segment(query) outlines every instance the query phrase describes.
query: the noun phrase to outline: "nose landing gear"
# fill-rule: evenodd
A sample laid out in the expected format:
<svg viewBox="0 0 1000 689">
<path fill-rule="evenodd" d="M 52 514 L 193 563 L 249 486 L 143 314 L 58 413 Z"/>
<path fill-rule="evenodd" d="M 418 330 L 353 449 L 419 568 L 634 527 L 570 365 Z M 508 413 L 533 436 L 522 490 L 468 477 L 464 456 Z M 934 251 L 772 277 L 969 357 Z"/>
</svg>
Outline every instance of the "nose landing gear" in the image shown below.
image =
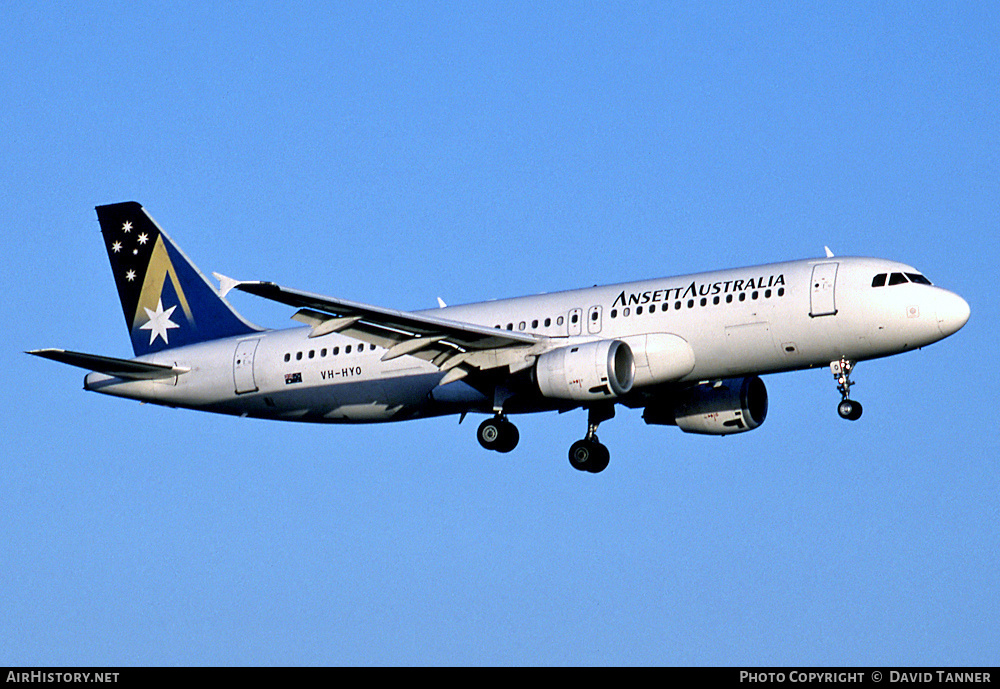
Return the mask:
<svg viewBox="0 0 1000 689">
<path fill-rule="evenodd" d="M 850 375 L 856 363 L 841 357 L 838 361 L 831 362 L 830 368 L 838 384 L 837 390 L 842 394 L 842 399 L 838 406 L 838 415 L 847 420 L 856 421 L 861 417 L 863 410 L 862 406 L 859 402 L 849 399 L 850 389 L 854 384 L 850 379 Z"/>
</svg>

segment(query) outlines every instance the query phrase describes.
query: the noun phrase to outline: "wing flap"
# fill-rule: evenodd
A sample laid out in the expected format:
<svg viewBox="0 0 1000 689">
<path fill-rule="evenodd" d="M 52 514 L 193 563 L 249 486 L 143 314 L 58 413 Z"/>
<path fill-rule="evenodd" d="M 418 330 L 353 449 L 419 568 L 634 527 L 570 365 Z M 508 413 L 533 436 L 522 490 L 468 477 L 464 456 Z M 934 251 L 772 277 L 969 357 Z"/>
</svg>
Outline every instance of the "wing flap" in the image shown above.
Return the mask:
<svg viewBox="0 0 1000 689">
<path fill-rule="evenodd" d="M 272 282 L 236 282 L 233 288 L 284 304 L 327 314 L 333 318 L 360 317 L 356 322 L 338 330 L 365 340 L 364 334 L 379 334 L 393 343 L 398 343 L 407 340 L 444 334 L 442 340 L 464 350 L 468 349 L 483 350 L 514 345 L 533 345 L 546 341 L 546 337 L 534 334 L 501 330 L 475 324 L 451 320 L 422 313 L 406 312 L 328 297 L 283 287 Z"/>
<path fill-rule="evenodd" d="M 338 332 L 388 348 L 406 341 L 427 337 L 435 337 L 440 345 L 448 346 L 459 351 L 494 349 L 513 346 L 533 346 L 549 340 L 545 336 L 499 329 L 420 313 L 391 309 L 289 289 L 271 282 L 236 282 L 232 288 L 304 310 L 299 312 L 297 320 L 308 323 L 319 333 Z M 335 322 L 326 327 L 322 318 L 323 314 Z M 438 354 L 441 348 L 433 348 Z"/>
<path fill-rule="evenodd" d="M 529 365 L 535 355 L 551 346 L 552 339 L 546 336 L 507 330 L 444 318 L 424 312 L 406 312 L 328 297 L 283 287 L 272 282 L 228 281 L 227 287 L 299 308 L 293 318 L 312 327 L 311 338 L 335 332 L 387 349 L 384 361 L 406 355 L 429 361 L 455 379 L 470 369 L 488 370 L 508 366 L 513 373 Z"/>
</svg>

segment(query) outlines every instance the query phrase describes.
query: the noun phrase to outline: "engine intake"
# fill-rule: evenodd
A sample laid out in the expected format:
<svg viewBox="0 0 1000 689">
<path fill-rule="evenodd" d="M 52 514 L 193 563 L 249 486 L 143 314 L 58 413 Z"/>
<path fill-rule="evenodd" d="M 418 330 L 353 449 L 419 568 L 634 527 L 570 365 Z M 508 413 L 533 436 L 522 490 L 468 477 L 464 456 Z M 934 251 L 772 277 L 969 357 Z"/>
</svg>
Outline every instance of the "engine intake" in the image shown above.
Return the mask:
<svg viewBox="0 0 1000 689">
<path fill-rule="evenodd" d="M 619 340 L 604 340 L 563 347 L 544 353 L 538 357 L 535 367 L 535 378 L 541 394 L 550 398 L 590 401 L 617 397 L 628 393 L 632 387 L 635 375 L 635 361 L 631 350 L 627 344 Z"/>
<path fill-rule="evenodd" d="M 684 432 L 714 435 L 725 435 L 753 430 L 762 424 L 766 417 L 768 405 L 766 386 L 757 375 L 743 378 L 736 378 L 698 385 L 684 390 L 666 403 L 655 403 L 646 407 L 643 417 L 647 424 L 676 425 Z"/>
</svg>

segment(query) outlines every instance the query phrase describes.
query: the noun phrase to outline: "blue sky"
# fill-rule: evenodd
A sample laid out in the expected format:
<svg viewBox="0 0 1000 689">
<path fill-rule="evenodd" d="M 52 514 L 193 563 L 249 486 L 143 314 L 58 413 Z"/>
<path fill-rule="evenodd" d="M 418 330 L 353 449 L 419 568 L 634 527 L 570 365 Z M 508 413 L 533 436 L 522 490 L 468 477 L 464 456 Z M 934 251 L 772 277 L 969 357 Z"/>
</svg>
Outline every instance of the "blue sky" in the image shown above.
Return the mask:
<svg viewBox="0 0 1000 689">
<path fill-rule="evenodd" d="M 1000 164 L 1000 16 L 994 3 L 626 3 L 427 3 L 254 3 L 102 3 L 100 10 L 57 3 L 8 8 L 0 28 L 5 245 L 3 457 L 0 474 L 0 665 L 335 664 L 998 665 L 1000 564 L 996 341 Z M 628 409 L 600 428 L 613 462 L 599 477 L 572 471 L 565 451 L 586 430 L 584 412 L 520 417 L 521 445 L 508 456 L 486 453 L 475 442 L 475 419 L 447 418 L 382 426 L 321 427 L 236 419 L 154 407 L 83 392 L 81 372 L 21 353 L 48 345 L 124 357 L 131 353 L 93 206 L 139 200 L 201 268 L 407 310 L 454 303 L 820 255 L 824 249 L 903 260 L 970 301 L 972 319 L 958 335 L 921 351 L 857 366 L 855 394 L 866 414 L 856 425 L 838 419 L 836 385 L 826 369 L 770 376 L 768 422 L 744 436 L 708 439 L 646 424 Z M 284 328 L 292 310 L 235 294 L 234 306 L 257 323 Z"/>
</svg>

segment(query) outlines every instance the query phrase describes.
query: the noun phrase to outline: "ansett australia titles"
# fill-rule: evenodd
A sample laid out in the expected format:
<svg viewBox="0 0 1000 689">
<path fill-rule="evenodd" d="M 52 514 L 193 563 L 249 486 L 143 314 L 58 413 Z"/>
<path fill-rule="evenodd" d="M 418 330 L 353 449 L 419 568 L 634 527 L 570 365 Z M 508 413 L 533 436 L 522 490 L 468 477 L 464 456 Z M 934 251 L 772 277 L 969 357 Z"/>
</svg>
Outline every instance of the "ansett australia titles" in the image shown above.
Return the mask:
<svg viewBox="0 0 1000 689">
<path fill-rule="evenodd" d="M 614 301 L 611 307 L 638 305 L 674 300 L 680 300 L 697 297 L 703 297 L 784 286 L 785 282 L 784 274 L 766 276 L 752 277 L 744 279 L 728 280 L 709 283 L 699 283 L 695 281 L 685 286 L 629 293 L 623 290 Z"/>
</svg>

